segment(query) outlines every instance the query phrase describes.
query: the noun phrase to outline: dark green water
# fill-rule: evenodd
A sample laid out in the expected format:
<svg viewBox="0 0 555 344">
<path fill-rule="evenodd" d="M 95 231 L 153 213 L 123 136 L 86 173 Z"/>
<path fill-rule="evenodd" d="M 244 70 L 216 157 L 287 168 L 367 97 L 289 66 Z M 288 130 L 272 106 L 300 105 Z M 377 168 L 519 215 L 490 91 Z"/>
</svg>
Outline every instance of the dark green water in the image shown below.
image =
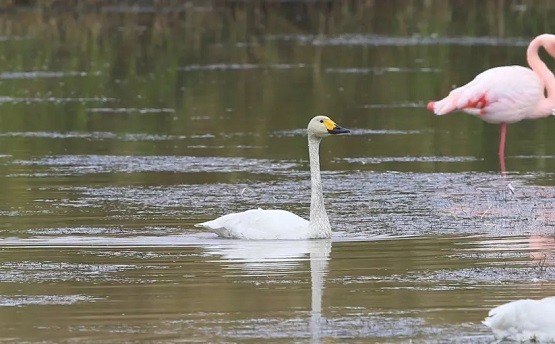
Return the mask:
<svg viewBox="0 0 555 344">
<path fill-rule="evenodd" d="M 444 96 L 455 85 L 466 83 L 482 70 L 500 65 L 525 64 L 525 46 L 534 35 L 553 31 L 551 20 L 555 7 L 549 2 L 368 1 L 351 3 L 171 1 L 161 5 L 83 4 L 76 6 L 8 7 L 0 15 L 0 186 L 0 341 L 103 342 L 126 341 L 259 342 L 450 342 L 491 342 L 494 336 L 480 323 L 491 307 L 516 298 L 551 296 L 554 290 L 555 178 L 555 117 L 510 125 L 506 150 L 508 177 L 500 177 L 497 156 L 498 128 L 462 113 L 437 118 L 425 110 L 426 101 Z M 258 207 L 286 209 L 308 217 L 309 181 L 305 128 L 312 115 L 324 113 L 353 133 L 322 142 L 321 157 L 326 204 L 334 232 L 332 241 L 260 243 L 218 239 L 192 225 L 226 213 Z"/>
</svg>

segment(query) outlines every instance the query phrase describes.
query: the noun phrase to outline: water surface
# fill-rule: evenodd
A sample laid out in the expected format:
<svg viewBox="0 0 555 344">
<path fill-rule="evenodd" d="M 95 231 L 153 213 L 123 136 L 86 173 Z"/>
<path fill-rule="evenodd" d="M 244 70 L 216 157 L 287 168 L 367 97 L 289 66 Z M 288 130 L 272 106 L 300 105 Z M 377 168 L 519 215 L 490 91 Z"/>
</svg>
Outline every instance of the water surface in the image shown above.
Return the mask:
<svg viewBox="0 0 555 344">
<path fill-rule="evenodd" d="M 133 341 L 268 342 L 442 342 L 490 343 L 494 338 L 481 322 L 490 308 L 510 300 L 553 296 L 555 276 L 555 147 L 551 138 L 555 128 L 554 118 L 511 124 L 508 134 L 506 178 L 499 175 L 497 156 L 498 128 L 465 114 L 437 118 L 426 111 L 424 105 L 485 69 L 504 64 L 525 64 L 525 47 L 532 36 L 552 31 L 549 1 L 518 5 L 503 2 L 467 3 L 432 1 L 424 5 L 393 1 L 327 5 L 301 2 L 171 2 L 140 5 L 93 3 L 68 9 L 39 7 L 6 7 L 0 27 L 0 246 L 0 340 L 20 342 L 65 341 L 102 342 Z M 337 123 L 352 130 L 352 135 L 327 138 L 320 148 L 327 210 L 334 232 L 331 240 L 254 242 L 220 239 L 193 226 L 216 216 L 257 207 L 286 209 L 308 218 L 309 172 L 305 127 L 312 115 L 328 113 Z"/>
</svg>

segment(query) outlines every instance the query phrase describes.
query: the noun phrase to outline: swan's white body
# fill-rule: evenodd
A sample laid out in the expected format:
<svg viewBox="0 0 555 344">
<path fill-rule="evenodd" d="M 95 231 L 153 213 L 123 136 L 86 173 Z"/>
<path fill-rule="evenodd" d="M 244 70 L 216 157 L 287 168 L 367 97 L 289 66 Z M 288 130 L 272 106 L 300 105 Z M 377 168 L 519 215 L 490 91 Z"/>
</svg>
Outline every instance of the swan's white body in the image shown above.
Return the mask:
<svg viewBox="0 0 555 344">
<path fill-rule="evenodd" d="M 349 131 L 338 126 L 326 116 L 316 116 L 310 121 L 307 129 L 311 178 L 310 222 L 290 212 L 283 210 L 270 210 L 256 209 L 225 215 L 213 220 L 194 225 L 205 228 L 214 232 L 221 237 L 254 240 L 294 240 L 331 238 L 331 226 L 324 205 L 323 194 L 321 182 L 319 158 L 319 145 L 322 138 L 331 134 L 349 133 Z"/>
<path fill-rule="evenodd" d="M 555 342 L 555 296 L 537 300 L 526 299 L 514 301 L 504 304 L 492 309 L 483 323 L 491 329 L 497 339 L 502 340 L 526 341 L 549 342 Z"/>
<path fill-rule="evenodd" d="M 279 240 L 282 239 L 310 239 L 308 230 L 309 222 L 293 213 L 283 210 L 277 209 L 273 210 L 254 209 L 241 212 L 228 214 L 213 220 L 198 225 L 211 230 L 221 237 L 256 240 L 271 239 Z"/>
</svg>

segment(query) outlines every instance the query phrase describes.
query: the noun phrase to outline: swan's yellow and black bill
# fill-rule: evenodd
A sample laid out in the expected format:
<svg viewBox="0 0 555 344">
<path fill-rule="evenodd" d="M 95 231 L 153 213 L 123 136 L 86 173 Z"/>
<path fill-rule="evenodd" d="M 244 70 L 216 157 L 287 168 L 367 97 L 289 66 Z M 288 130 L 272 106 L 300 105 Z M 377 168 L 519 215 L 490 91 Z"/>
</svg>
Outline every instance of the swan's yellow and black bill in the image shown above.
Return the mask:
<svg viewBox="0 0 555 344">
<path fill-rule="evenodd" d="M 329 134 L 337 134 L 350 133 L 350 130 L 343 128 L 339 126 L 334 122 L 330 119 L 325 119 L 324 122 L 324 124 Z"/>
</svg>

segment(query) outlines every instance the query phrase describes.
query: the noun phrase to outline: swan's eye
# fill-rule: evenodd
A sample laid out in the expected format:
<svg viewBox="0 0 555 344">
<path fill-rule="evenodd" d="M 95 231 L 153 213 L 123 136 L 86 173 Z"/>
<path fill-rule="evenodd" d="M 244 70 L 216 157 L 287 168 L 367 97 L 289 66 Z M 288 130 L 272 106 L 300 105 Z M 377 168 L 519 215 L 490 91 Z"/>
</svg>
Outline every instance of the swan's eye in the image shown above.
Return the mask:
<svg viewBox="0 0 555 344">
<path fill-rule="evenodd" d="M 320 123 L 323 123 L 325 121 L 321 120 L 320 119 Z"/>
</svg>

